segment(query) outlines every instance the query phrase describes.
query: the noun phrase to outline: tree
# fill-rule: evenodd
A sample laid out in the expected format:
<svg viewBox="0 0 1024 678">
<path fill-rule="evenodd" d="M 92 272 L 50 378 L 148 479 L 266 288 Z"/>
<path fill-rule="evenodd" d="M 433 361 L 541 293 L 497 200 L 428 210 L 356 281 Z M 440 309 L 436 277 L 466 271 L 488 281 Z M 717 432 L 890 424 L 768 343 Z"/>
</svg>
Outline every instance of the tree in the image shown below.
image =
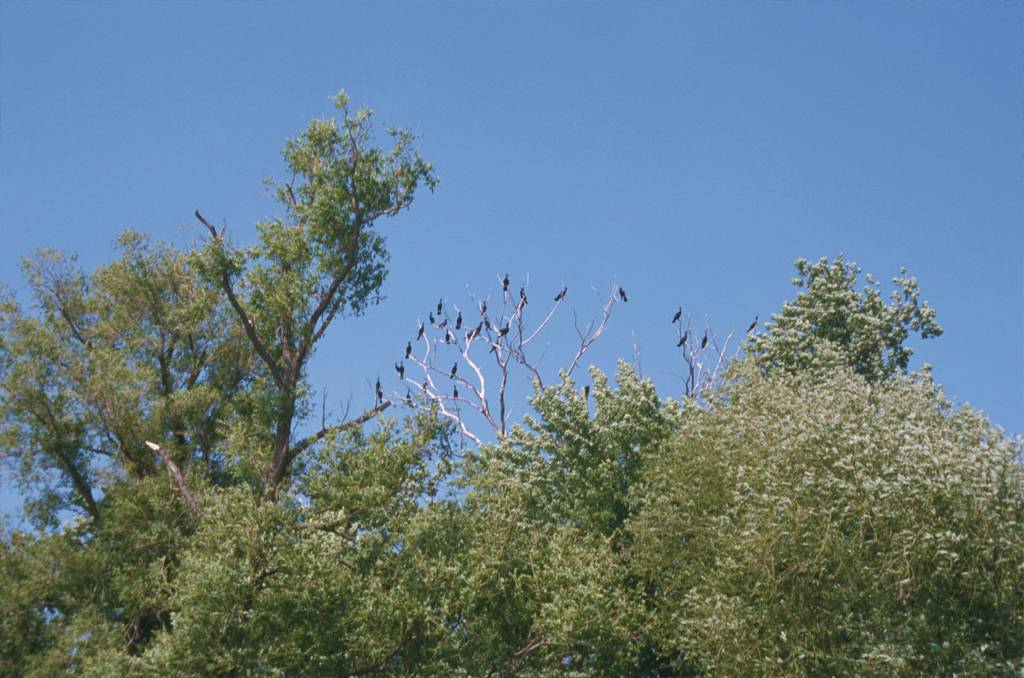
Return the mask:
<svg viewBox="0 0 1024 678">
<path fill-rule="evenodd" d="M 383 236 L 376 229 L 377 221 L 409 208 L 421 184 L 431 189 L 437 184 L 430 165 L 418 156 L 411 131 L 392 128 L 386 131 L 395 144 L 387 151 L 373 146 L 372 112 L 366 108 L 351 113 L 344 91 L 335 97 L 335 105 L 344 115 L 340 123 L 333 119 L 314 119 L 298 139 L 288 141 L 283 154 L 290 180 L 271 183 L 285 217 L 258 224 L 259 244 L 248 248 L 235 249 L 197 209 L 196 215 L 210 233 L 208 245 L 194 260 L 206 278 L 221 289 L 261 366 L 250 404 L 252 419 L 237 436 L 265 496 L 274 499 L 281 484 L 286 481 L 295 458 L 326 435 L 361 424 L 383 411 L 391 403 L 381 403 L 349 422 L 340 423 L 293 442 L 294 427 L 308 412 L 306 368 L 316 345 L 338 314 L 358 314 L 381 299 L 381 286 L 386 275 L 387 253 Z"/>
<path fill-rule="evenodd" d="M 94 520 L 100 519 L 100 501 L 116 484 L 138 482 L 159 472 L 151 450 L 143 444 L 148 439 L 164 439 L 178 465 L 216 482 L 223 475 L 220 426 L 253 373 L 236 326 L 225 320 L 225 307 L 218 303 L 215 290 L 202 284 L 185 255 L 130 231 L 118 240 L 121 258 L 87 276 L 77 268 L 74 257 L 46 249 L 25 260 L 24 267 L 40 315 L 25 314 L 9 296 L 0 306 L 0 437 L 5 462 L 16 469 L 23 489 L 32 498 L 27 511 L 39 526 L 55 526 L 63 510 L 82 513 Z"/>
<path fill-rule="evenodd" d="M 870 381 L 877 381 L 907 370 L 912 351 L 905 343 L 911 331 L 918 332 L 924 339 L 940 336 L 943 329 L 936 323 L 934 310 L 925 302 L 921 302 L 916 278 L 906 276 L 905 268 L 892 281 L 897 288 L 889 294 L 889 304 L 882 298 L 877 281 L 870 275 L 865 276 L 867 284 L 860 293 L 855 289 L 862 269 L 839 255 L 832 263 L 824 258 L 812 264 L 802 258 L 796 262 L 798 276 L 792 283 L 804 290 L 767 323 L 767 332 L 756 336 L 751 343 L 751 351 L 764 369 L 799 369 L 822 364 L 822 357 L 837 358 Z"/>
<path fill-rule="evenodd" d="M 713 411 L 690 410 L 684 423 L 653 460 L 635 497 L 633 568 L 649 583 L 649 604 L 656 611 L 647 630 L 678 670 L 710 675 L 1005 675 L 1021 671 L 1024 659 L 1024 485 L 1019 442 L 1008 439 L 976 412 L 951 405 L 925 374 L 873 382 L 850 367 L 824 371 L 780 371 L 763 374 L 754 360 L 735 365 Z"/>
</svg>

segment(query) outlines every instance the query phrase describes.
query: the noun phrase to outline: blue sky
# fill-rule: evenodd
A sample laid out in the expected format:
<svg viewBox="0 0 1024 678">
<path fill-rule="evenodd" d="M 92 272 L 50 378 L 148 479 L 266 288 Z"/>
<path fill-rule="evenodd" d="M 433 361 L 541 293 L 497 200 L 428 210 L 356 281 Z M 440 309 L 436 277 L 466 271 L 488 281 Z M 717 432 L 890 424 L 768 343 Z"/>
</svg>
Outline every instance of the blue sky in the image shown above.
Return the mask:
<svg viewBox="0 0 1024 678">
<path fill-rule="evenodd" d="M 589 287 L 609 288 L 614 277 L 631 292 L 589 360 L 606 370 L 638 348 L 643 370 L 666 396 L 678 393 L 679 363 L 669 318 L 678 304 L 721 331 L 744 329 L 755 312 L 765 317 L 794 295 L 792 261 L 844 254 L 884 281 L 907 265 L 946 330 L 942 338 L 914 344 L 953 397 L 982 409 L 1011 432 L 1024 432 L 1024 227 L 1022 105 L 1024 5 L 1013 3 L 446 4 L 1 3 L 0 24 L 0 281 L 20 285 L 19 257 L 42 245 L 76 250 L 87 267 L 108 260 L 116 234 L 128 227 L 181 243 L 200 237 L 191 213 L 196 207 L 246 241 L 255 222 L 275 212 L 259 181 L 280 171 L 280 148 L 314 116 L 331 113 L 329 96 L 344 86 L 355 104 L 370 104 L 384 121 L 413 126 L 442 181 L 408 213 L 384 225 L 392 257 L 384 305 L 335 326 L 315 358 L 316 379 L 336 402 L 362 406 L 376 374 L 386 374 L 417 322 L 440 296 L 465 300 L 466 285 L 481 293 L 506 271 L 544 298 L 565 284 L 583 317 L 600 303 Z M 572 339 L 572 316 L 560 317 L 551 336 Z M 566 361 L 557 338 L 544 362 L 553 369 Z"/>
</svg>

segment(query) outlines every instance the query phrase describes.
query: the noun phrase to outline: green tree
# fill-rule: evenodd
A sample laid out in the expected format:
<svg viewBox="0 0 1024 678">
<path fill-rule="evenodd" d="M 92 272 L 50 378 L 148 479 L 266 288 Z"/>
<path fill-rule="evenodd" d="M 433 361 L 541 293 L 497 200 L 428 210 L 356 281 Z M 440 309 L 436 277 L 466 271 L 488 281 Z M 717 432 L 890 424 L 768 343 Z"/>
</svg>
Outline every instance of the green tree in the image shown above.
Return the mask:
<svg viewBox="0 0 1024 678">
<path fill-rule="evenodd" d="M 768 331 L 752 339 L 751 351 L 764 369 L 800 369 L 838 359 L 870 381 L 877 381 L 907 370 L 912 351 L 905 343 L 911 331 L 920 333 L 923 338 L 937 337 L 943 332 L 935 319 L 935 312 L 927 303 L 921 301 L 916 277 L 906 277 L 906 268 L 892 280 L 896 288 L 890 293 L 887 304 L 876 280 L 869 274 L 865 276 L 866 285 L 860 292 L 856 288 L 862 270 L 854 263 L 846 262 L 840 254 L 831 262 L 824 258 L 814 263 L 801 259 L 796 262 L 798 276 L 792 283 L 803 290 L 795 299 L 785 304 L 766 326 Z"/>
<path fill-rule="evenodd" d="M 1010 675 L 1024 668 L 1024 486 L 1019 441 L 1009 440 L 975 411 L 950 405 L 926 375 L 872 382 L 849 367 L 823 372 L 774 372 L 764 376 L 757 365 L 746 361 L 734 368 L 718 406 L 709 412 L 692 409 L 685 423 L 648 468 L 631 528 L 635 536 L 633 566 L 650 583 L 655 614 L 649 631 L 663 649 L 679 656 L 679 665 L 709 675 Z"/>
<path fill-rule="evenodd" d="M 367 421 L 387 407 L 386 401 L 354 420 L 326 429 L 300 441 L 293 441 L 293 431 L 309 410 L 306 368 L 318 341 L 338 314 L 358 314 L 381 299 L 381 289 L 386 273 L 387 254 L 384 237 L 377 231 L 376 222 L 410 207 L 421 184 L 431 189 L 437 184 L 430 165 L 418 156 L 411 131 L 391 128 L 387 132 L 394 142 L 389 151 L 373 146 L 372 112 L 366 108 L 351 113 L 344 91 L 334 98 L 344 119 L 314 119 L 298 139 L 288 141 L 283 154 L 290 180 L 271 184 L 284 216 L 257 224 L 258 244 L 240 249 L 232 246 L 197 210 L 196 215 L 211 234 L 207 246 L 193 259 L 206 278 L 220 288 L 261 365 L 255 383 L 248 392 L 247 419 L 236 430 L 234 445 L 267 497 L 274 498 L 280 485 L 288 479 L 294 459 L 326 434 Z"/>
</svg>

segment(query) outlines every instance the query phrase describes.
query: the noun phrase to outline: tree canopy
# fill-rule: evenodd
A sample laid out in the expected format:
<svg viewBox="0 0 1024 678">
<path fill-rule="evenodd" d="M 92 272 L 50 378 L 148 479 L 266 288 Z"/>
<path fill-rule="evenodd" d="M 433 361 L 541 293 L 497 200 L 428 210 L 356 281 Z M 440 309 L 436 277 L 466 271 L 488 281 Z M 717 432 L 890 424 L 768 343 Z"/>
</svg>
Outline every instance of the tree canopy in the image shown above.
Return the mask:
<svg viewBox="0 0 1024 678">
<path fill-rule="evenodd" d="M 378 381 L 376 406 L 342 422 L 312 421 L 309 360 L 330 325 L 380 302 L 388 261 L 381 221 L 411 206 L 418 191 L 437 183 L 408 130 L 375 131 L 370 110 L 351 111 L 344 93 L 335 99 L 341 119 L 316 119 L 283 150 L 287 181 L 270 181 L 282 215 L 256 225 L 256 243 L 244 248 L 196 211 L 206 241 L 189 251 L 126 232 L 111 264 L 81 271 L 73 254 L 42 250 L 24 260 L 31 307 L 20 307 L 10 289 L 0 296 L 0 455 L 25 496 L 30 530 L 3 527 L 0 557 L 0 675 L 679 675 L 1012 675 L 1024 671 L 1024 477 L 1020 444 L 980 414 L 950 401 L 926 369 L 910 372 L 910 333 L 936 338 L 942 331 L 913 277 L 901 270 L 887 301 L 876 281 L 844 258 L 796 261 L 800 291 L 736 354 L 703 371 L 709 336 L 678 338 L 695 376 L 679 398 L 663 397 L 625 361 L 612 374 L 573 372 L 625 293 L 617 287 L 557 380 L 544 380 L 524 351 L 566 297 L 564 289 L 536 329 L 524 326 L 527 291 L 504 291 L 501 310 L 479 307 L 479 326 L 438 314 L 420 360 L 427 381 L 399 403 L 386 398 Z M 476 436 L 451 407 L 470 389 L 483 419 L 492 414 L 473 346 L 496 360 L 500 399 L 491 437 Z M 509 420 L 504 386 L 516 363 L 535 381 L 534 394 L 519 421 Z M 437 367 L 431 346 L 455 344 L 463 362 Z M 456 389 L 450 397 L 430 379 L 442 377 Z"/>
</svg>

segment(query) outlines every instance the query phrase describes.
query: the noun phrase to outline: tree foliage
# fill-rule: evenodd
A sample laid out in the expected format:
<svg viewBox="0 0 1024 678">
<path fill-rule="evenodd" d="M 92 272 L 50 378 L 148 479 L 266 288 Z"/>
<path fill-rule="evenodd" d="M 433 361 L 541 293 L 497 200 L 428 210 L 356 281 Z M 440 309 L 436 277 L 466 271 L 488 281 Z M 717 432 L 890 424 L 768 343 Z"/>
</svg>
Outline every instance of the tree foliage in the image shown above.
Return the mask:
<svg viewBox="0 0 1024 678">
<path fill-rule="evenodd" d="M 271 182 L 282 216 L 257 225 L 257 243 L 241 248 L 197 212 L 210 238 L 188 252 L 127 232 L 113 262 L 87 274 L 70 255 L 44 249 L 24 263 L 33 306 L 22 309 L 7 291 L 0 298 L 0 455 L 20 482 L 33 532 L 4 528 L 0 544 L 0 675 L 171 675 L 1010 675 L 1024 671 L 1024 482 L 1020 445 L 977 413 L 947 400 L 926 369 L 909 375 L 911 331 L 927 338 L 942 333 L 915 280 L 902 271 L 887 302 L 872 278 L 858 291 L 859 267 L 843 259 L 797 262 L 799 291 L 733 361 L 696 352 L 689 336 L 693 390 L 681 401 L 662 398 L 624 362 L 611 377 L 594 368 L 581 389 L 573 369 L 607 322 L 615 293 L 561 378 L 544 386 L 522 349 L 540 330 L 523 331 L 526 290 L 506 297 L 492 324 L 481 305 L 478 333 L 464 337 L 426 338 L 422 370 L 468 389 L 485 386 L 434 366 L 431 350 L 457 351 L 472 371 L 471 342 L 491 345 L 503 384 L 510 359 L 538 378 L 526 415 L 510 423 L 502 394 L 492 443 L 471 435 L 448 405 L 465 401 L 431 386 L 398 417 L 383 419 L 388 399 L 349 420 L 312 426 L 308 361 L 332 322 L 381 301 L 388 256 L 378 222 L 410 206 L 418 190 L 436 182 L 408 131 L 391 130 L 387 147 L 378 147 L 369 110 L 351 111 L 340 95 L 341 120 L 317 119 L 284 148 L 287 181 Z"/>
</svg>

